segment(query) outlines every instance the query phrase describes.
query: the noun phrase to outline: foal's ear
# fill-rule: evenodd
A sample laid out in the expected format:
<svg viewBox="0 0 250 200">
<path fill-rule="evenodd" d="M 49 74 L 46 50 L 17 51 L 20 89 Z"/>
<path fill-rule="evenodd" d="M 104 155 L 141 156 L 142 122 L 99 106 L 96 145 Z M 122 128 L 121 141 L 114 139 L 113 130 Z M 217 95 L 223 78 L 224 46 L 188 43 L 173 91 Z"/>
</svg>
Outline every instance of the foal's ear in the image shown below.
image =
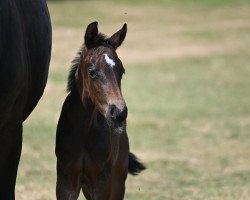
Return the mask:
<svg viewBox="0 0 250 200">
<path fill-rule="evenodd" d="M 127 30 L 127 24 L 125 23 L 121 29 L 114 34 L 108 39 L 110 44 L 116 49 L 121 45 L 124 40 L 126 36 Z"/>
<path fill-rule="evenodd" d="M 90 24 L 88 26 L 85 33 L 84 40 L 86 46 L 88 47 L 92 46 L 91 45 L 94 41 L 96 36 L 98 36 L 98 26 L 97 28 L 98 22 L 94 21 L 96 22 L 93 22 Z"/>
</svg>

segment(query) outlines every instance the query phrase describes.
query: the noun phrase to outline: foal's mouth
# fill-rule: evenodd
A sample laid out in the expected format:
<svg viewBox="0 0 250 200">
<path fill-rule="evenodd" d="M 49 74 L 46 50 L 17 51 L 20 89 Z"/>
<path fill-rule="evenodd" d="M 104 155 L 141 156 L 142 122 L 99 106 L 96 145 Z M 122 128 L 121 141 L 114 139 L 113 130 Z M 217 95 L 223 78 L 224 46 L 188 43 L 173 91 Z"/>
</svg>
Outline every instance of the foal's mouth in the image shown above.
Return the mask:
<svg viewBox="0 0 250 200">
<path fill-rule="evenodd" d="M 126 120 L 122 121 L 124 122 L 113 123 L 115 122 L 110 122 L 109 125 L 110 129 L 112 133 L 120 135 L 120 134 L 124 133 L 124 132 L 126 129 Z"/>
<path fill-rule="evenodd" d="M 119 107 L 113 104 L 109 106 L 109 115 L 110 127 L 112 131 L 119 134 L 125 131 L 126 127 L 126 123 L 127 115 L 128 111 L 127 108 L 125 104 L 122 105 L 124 106 L 119 106 Z"/>
</svg>

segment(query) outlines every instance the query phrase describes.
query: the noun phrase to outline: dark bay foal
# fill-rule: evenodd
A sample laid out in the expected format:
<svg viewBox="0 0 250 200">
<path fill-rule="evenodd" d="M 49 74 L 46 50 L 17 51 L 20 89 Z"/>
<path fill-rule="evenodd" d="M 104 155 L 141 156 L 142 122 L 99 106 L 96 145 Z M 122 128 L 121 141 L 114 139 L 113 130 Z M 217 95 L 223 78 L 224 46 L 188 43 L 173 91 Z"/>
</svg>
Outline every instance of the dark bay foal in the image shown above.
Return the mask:
<svg viewBox="0 0 250 200">
<path fill-rule="evenodd" d="M 57 187 L 56 192 L 58 200 L 75 200 L 78 198 L 81 188 L 86 198 L 90 200 L 119 200 L 124 198 L 125 184 L 128 172 L 135 175 L 145 168 L 129 150 L 129 143 L 126 128 L 127 108 L 121 92 L 121 78 L 125 71 L 121 62 L 116 53 L 116 50 L 121 44 L 125 38 L 127 30 L 126 24 L 117 32 L 108 38 L 102 34 L 98 33 L 97 22 L 94 22 L 88 25 L 84 38 L 85 44 L 83 45 L 74 61 L 68 80 L 68 89 L 69 93 L 64 103 L 58 125 L 57 129 L 56 144 L 57 166 Z"/>
</svg>

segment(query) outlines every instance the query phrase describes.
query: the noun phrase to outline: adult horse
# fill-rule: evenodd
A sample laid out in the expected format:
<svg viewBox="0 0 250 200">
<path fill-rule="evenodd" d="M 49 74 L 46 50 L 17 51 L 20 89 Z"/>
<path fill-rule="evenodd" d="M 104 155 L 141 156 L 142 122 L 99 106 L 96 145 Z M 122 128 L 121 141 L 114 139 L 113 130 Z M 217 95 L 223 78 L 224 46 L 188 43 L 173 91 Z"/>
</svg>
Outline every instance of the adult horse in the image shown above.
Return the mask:
<svg viewBox="0 0 250 200">
<path fill-rule="evenodd" d="M 49 63 L 51 54 L 51 26 L 49 14 L 45 0 L 0 0 L 0 200 L 11 200 L 15 199 L 15 187 L 17 171 L 22 147 L 22 124 L 36 106 L 43 93 L 47 80 Z"/>
</svg>

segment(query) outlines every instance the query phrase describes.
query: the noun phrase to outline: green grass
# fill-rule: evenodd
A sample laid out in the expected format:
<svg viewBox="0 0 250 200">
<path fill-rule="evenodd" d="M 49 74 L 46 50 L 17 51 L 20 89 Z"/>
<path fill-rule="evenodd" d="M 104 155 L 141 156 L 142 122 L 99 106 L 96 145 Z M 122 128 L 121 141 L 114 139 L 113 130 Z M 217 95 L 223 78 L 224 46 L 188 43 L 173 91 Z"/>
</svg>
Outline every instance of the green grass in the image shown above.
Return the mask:
<svg viewBox="0 0 250 200">
<path fill-rule="evenodd" d="M 250 0 L 201 0 L 203 1 L 195 0 L 176 0 L 178 1 L 170 0 L 158 0 L 154 1 L 150 0 L 134 0 L 126 0 L 120 1 L 108 0 L 104 2 L 98 1 L 80 1 L 52 1 L 48 3 L 50 9 L 54 12 L 52 16 L 53 25 L 57 26 L 76 27 L 82 28 L 86 26 L 89 22 L 97 20 L 102 23 L 106 23 L 109 27 L 121 22 L 132 20 L 148 20 L 152 20 L 152 17 L 149 17 L 150 13 L 144 14 L 142 9 L 154 8 L 159 11 L 154 11 L 154 18 L 158 21 L 167 22 L 169 18 L 167 11 L 171 13 L 174 11 L 183 12 L 180 16 L 184 13 L 187 13 L 194 16 L 198 13 L 205 11 L 209 16 L 209 11 L 216 10 L 220 13 L 220 9 L 226 8 L 230 8 L 239 7 L 244 8 L 245 5 L 250 5 Z M 207 15 L 199 15 L 199 17 L 205 18 Z M 232 17 L 234 14 L 232 12 Z M 110 24 L 111 19 L 112 23 Z M 201 22 L 201 26 L 203 25 Z M 175 17 L 179 18 L 178 16 Z"/>
<path fill-rule="evenodd" d="M 128 71 L 128 78 L 124 80 L 125 89 L 128 94 L 135 90 L 137 95 L 128 95 L 127 100 L 130 108 L 129 123 L 129 131 L 133 148 L 138 149 L 142 152 L 149 168 L 147 172 L 136 181 L 140 188 L 140 192 L 132 186 L 128 188 L 134 191 L 134 196 L 128 193 L 128 198 L 147 199 L 249 199 L 250 177 L 249 161 L 250 154 L 249 150 L 250 146 L 249 136 L 250 124 L 250 102 L 249 81 L 250 70 L 248 63 L 237 60 L 242 56 L 236 55 L 213 57 L 198 59 L 188 59 L 168 62 L 155 66 L 131 66 Z M 216 63 L 221 63 L 218 67 Z M 240 67 L 236 63 L 241 63 Z M 250 58 L 246 55 L 245 59 Z"/>
<path fill-rule="evenodd" d="M 181 6 L 185 5 L 189 5 L 194 6 L 194 4 L 198 5 L 207 6 L 216 6 L 233 5 L 238 4 L 249 3 L 249 1 L 247 0 L 153 0 L 155 1 L 149 0 L 122 0 L 118 2 L 114 0 L 106 0 L 106 2 L 110 2 L 117 3 L 135 5 L 181 5 Z M 50 0 L 49 2 L 59 3 L 66 2 L 70 3 L 74 2 L 74 3 L 78 1 L 78 2 L 85 1 L 83 0 L 59 0 Z"/>
<path fill-rule="evenodd" d="M 119 2 L 123 3 L 127 3 L 138 6 L 142 5 L 146 5 L 150 6 L 152 5 L 165 6 L 177 6 L 181 7 L 185 6 L 192 7 L 196 6 L 201 7 L 215 7 L 232 6 L 245 4 L 249 4 L 249 0 L 154 0 L 156 1 L 148 0 L 124 0 Z M 111 1 L 116 2 L 115 0 L 111 0 Z"/>
<path fill-rule="evenodd" d="M 98 20 L 100 29 L 110 34 L 120 27 L 124 21 L 128 22 L 129 30 L 125 43 L 118 52 L 126 68 L 126 73 L 122 82 L 123 93 L 129 109 L 128 128 L 131 150 L 140 157 L 147 166 L 147 170 L 137 177 L 129 177 L 127 182 L 126 199 L 185 200 L 250 200 L 250 77 L 250 26 L 249 22 L 250 14 L 250 4 L 246 1 L 199 1 L 189 1 L 184 3 L 168 1 L 161 1 L 157 4 L 126 0 L 118 4 L 98 1 L 56 2 L 48 2 L 54 27 L 54 48 L 48 84 L 44 95 L 37 107 L 25 124 L 24 129 L 24 143 L 17 184 L 17 199 L 26 200 L 50 200 L 55 199 L 55 181 L 56 177 L 54 149 L 56 123 L 58 119 L 62 103 L 66 95 L 65 91 L 67 75 L 70 63 L 81 43 L 83 28 L 94 19 Z"/>
</svg>

